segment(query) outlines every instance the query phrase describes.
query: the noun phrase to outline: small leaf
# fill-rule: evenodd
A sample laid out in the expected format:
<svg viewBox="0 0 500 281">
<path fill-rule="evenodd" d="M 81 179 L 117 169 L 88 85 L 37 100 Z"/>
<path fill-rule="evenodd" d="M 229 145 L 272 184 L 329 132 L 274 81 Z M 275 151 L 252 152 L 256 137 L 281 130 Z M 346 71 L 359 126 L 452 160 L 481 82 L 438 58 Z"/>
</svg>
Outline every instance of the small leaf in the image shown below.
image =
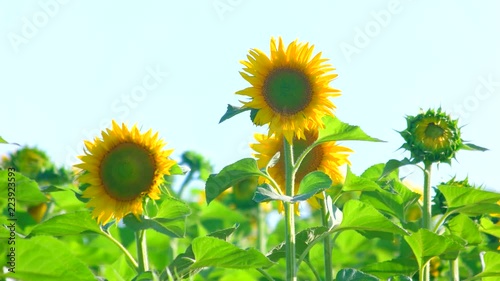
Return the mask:
<svg viewBox="0 0 500 281">
<path fill-rule="evenodd" d="M 160 219 L 173 220 L 177 219 L 184 218 L 191 214 L 191 211 L 188 205 L 179 199 L 171 197 L 166 197 L 163 201 L 159 207 L 158 211 L 154 219 Z"/>
<path fill-rule="evenodd" d="M 347 268 L 348 269 L 343 269 L 338 272 L 336 276 L 336 281 L 376 281 L 380 280 L 376 277 L 358 270 L 357 269 Z"/>
<path fill-rule="evenodd" d="M 198 237 L 192 240 L 192 248 L 195 258 L 195 262 L 191 265 L 191 269 L 207 267 L 215 267 L 241 269 L 260 268 L 273 266 L 273 262 L 257 250 L 252 248 L 245 250 L 238 248 L 232 244 L 217 238 L 211 237 Z"/>
<path fill-rule="evenodd" d="M 406 231 L 393 223 L 373 207 L 358 200 L 350 200 L 344 205 L 343 212 L 343 220 L 337 229 L 340 230 L 344 230 L 348 229 L 369 231 L 386 232 L 407 235 Z"/>
<path fill-rule="evenodd" d="M 498 238 L 500 238 L 500 224 L 495 224 L 490 220 L 486 218 L 481 218 L 480 221 L 480 231 L 489 234 Z"/>
<path fill-rule="evenodd" d="M 384 169 L 386 165 L 386 163 L 378 163 L 380 164 L 375 164 L 366 169 L 361 175 L 361 177 L 369 179 L 373 181 L 376 181 L 382 178 L 382 174 Z M 399 175 L 398 170 L 394 170 L 394 171 L 389 174 L 389 175 L 385 176 L 386 179 L 392 179 L 399 180 Z"/>
<path fill-rule="evenodd" d="M 417 262 L 413 259 L 408 259 L 400 258 L 398 259 L 370 264 L 360 269 L 367 273 L 372 274 L 380 278 L 385 279 L 395 275 L 406 275 L 411 276 L 418 271 L 418 266 Z M 399 280 L 397 279 L 390 279 L 393 280 Z"/>
<path fill-rule="evenodd" d="M 63 235 L 76 235 L 86 231 L 91 231 L 97 233 L 101 232 L 100 228 L 96 221 L 92 218 L 89 211 L 76 211 L 78 212 L 64 214 L 53 217 L 35 226 L 32 230 L 29 236 L 40 235 L 65 236 Z"/>
<path fill-rule="evenodd" d="M 450 220 L 447 224 L 449 229 L 451 233 L 461 238 L 467 242 L 467 245 L 479 245 L 482 241 L 481 235 L 479 231 L 478 226 L 467 216 L 463 214 L 459 214 Z"/>
<path fill-rule="evenodd" d="M 426 229 L 419 229 L 418 232 L 414 233 L 410 236 L 405 236 L 404 238 L 409 245 L 413 252 L 416 258 L 420 268 L 428 261 L 433 257 L 438 256 L 444 253 L 447 249 L 450 244 L 450 240 L 443 236 L 438 235 Z"/>
<path fill-rule="evenodd" d="M 190 168 L 186 166 L 182 165 L 182 166 L 175 163 L 170 169 L 170 175 L 183 175 L 187 174 L 190 170 Z"/>
<path fill-rule="evenodd" d="M 301 181 L 299 187 L 298 194 L 292 198 L 292 202 L 304 201 L 310 198 L 316 194 L 321 192 L 327 189 L 332 185 L 332 181 L 329 176 L 322 172 L 318 171 L 314 171 L 306 175 Z"/>
<path fill-rule="evenodd" d="M 350 125 L 339 120 L 338 118 L 330 116 L 323 117 L 324 128 L 319 129 L 319 133 L 318 138 L 314 144 L 318 144 L 331 141 L 350 140 L 370 141 L 377 142 L 384 142 L 376 138 L 373 138 L 368 135 L 358 126 Z"/>
<path fill-rule="evenodd" d="M 239 107 L 228 104 L 226 113 L 222 116 L 219 122 L 219 124 L 226 120 L 227 120 L 241 113 L 246 111 L 251 110 L 251 108 L 247 108 Z"/>
<path fill-rule="evenodd" d="M 462 146 L 461 144 L 460 149 L 472 151 L 481 151 L 483 152 L 489 150 L 486 148 L 482 147 L 469 143 L 462 143 Z"/>
<path fill-rule="evenodd" d="M 253 200 L 258 203 L 265 202 L 273 201 L 273 200 L 285 202 L 290 202 L 292 201 L 292 197 L 284 195 L 281 195 L 277 193 L 268 186 L 270 185 L 265 185 L 262 187 L 258 187 L 254 195 Z"/>
<path fill-rule="evenodd" d="M 7 144 L 9 143 L 0 136 L 0 143 L 4 143 Z"/>
<path fill-rule="evenodd" d="M 343 191 L 371 191 L 380 190 L 380 188 L 378 184 L 374 181 L 363 177 L 360 177 L 354 174 L 351 170 L 349 166 L 347 166 L 347 171 L 345 181 L 343 187 Z"/>
<path fill-rule="evenodd" d="M 135 231 L 141 230 L 152 229 L 158 232 L 166 235 L 170 237 L 180 238 L 185 235 L 185 219 L 184 217 L 177 219 L 171 220 L 159 218 L 152 219 L 141 217 L 139 221 L 134 215 L 130 214 L 123 218 L 123 223 Z"/>
<path fill-rule="evenodd" d="M 418 163 L 414 161 L 407 158 L 402 159 L 404 160 L 399 160 L 393 159 L 389 160 L 385 165 L 384 169 L 380 177 L 382 178 L 387 176 L 388 175 L 392 172 L 398 169 L 403 166 L 410 165 L 415 165 Z"/>
<path fill-rule="evenodd" d="M 252 158 L 245 158 L 225 167 L 217 174 L 210 175 L 206 183 L 205 189 L 206 193 L 206 200 L 208 204 L 229 187 L 238 182 L 249 177 L 257 176 L 261 176 L 264 174 L 258 168 L 256 160 Z"/>
<path fill-rule="evenodd" d="M 29 239 L 22 239 L 18 238 L 16 241 L 15 266 L 15 273 L 0 273 L 0 277 L 12 278 L 14 280 L 33 280 L 42 281 L 65 280 L 80 281 L 95 280 L 95 277 L 86 264 L 76 258 L 74 253 L 72 253 L 68 245 L 50 236 L 39 236 Z"/>
<path fill-rule="evenodd" d="M 488 277 L 500 276 L 500 253 L 496 252 L 486 252 L 483 257 L 484 261 L 485 267 L 482 272 L 473 277 L 475 278 L 473 279 Z"/>
<path fill-rule="evenodd" d="M 319 227 L 314 227 L 306 229 L 296 234 L 295 238 L 296 242 L 296 257 L 299 258 L 306 251 L 307 251 L 309 246 L 313 243 L 326 232 L 329 230 L 325 227 L 321 226 Z M 281 259 L 286 257 L 286 253 L 285 242 L 282 242 L 271 250 L 267 256 L 270 260 L 276 262 Z"/>
</svg>

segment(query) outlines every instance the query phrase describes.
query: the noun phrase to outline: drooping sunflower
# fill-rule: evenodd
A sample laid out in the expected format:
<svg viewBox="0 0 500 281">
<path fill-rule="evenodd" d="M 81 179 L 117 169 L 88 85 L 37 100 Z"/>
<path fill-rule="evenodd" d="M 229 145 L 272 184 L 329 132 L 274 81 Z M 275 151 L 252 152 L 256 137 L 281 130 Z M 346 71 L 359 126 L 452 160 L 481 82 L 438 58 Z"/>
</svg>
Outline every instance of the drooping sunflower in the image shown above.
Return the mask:
<svg viewBox="0 0 500 281">
<path fill-rule="evenodd" d="M 349 148 L 339 145 L 333 141 L 320 144 L 311 150 L 304 159 L 297 172 L 295 178 L 295 193 L 298 191 L 301 180 L 309 173 L 315 171 L 321 171 L 328 175 L 332 180 L 334 184 L 342 183 L 343 179 L 343 175 L 339 167 L 345 164 L 350 164 L 348 157 L 349 153 L 354 152 Z M 268 136 L 261 134 L 256 134 L 255 137 L 258 142 L 249 146 L 256 152 L 255 156 L 260 169 L 266 167 L 276 153 L 280 152 L 280 156 L 284 156 L 283 145 L 284 137 Z M 306 130 L 304 133 L 304 139 L 299 139 L 295 138 L 293 141 L 293 153 L 295 160 L 299 157 L 301 153 L 315 141 L 317 140 L 318 134 L 318 130 Z M 269 174 L 276 182 L 284 194 L 285 192 L 285 163 L 284 158 L 280 157 L 274 166 L 269 168 Z M 307 200 L 314 207 L 320 207 L 315 200 Z"/>
<path fill-rule="evenodd" d="M 257 125 L 269 124 L 269 134 L 283 135 L 290 143 L 295 135 L 299 140 L 305 138 L 304 131 L 308 129 L 315 129 L 323 126 L 321 118 L 326 115 L 333 115 L 332 110 L 336 108 L 329 98 L 339 96 L 339 90 L 330 87 L 329 83 L 338 75 L 330 72 L 335 69 L 326 63 L 327 59 L 322 58 L 320 53 L 312 56 L 314 46 L 306 43 L 291 42 L 286 49 L 280 37 L 278 44 L 273 37 L 270 44 L 271 53 L 269 57 L 259 49 L 252 49 L 247 56 L 248 61 L 240 61 L 246 67 L 240 73 L 252 86 L 237 92 L 236 94 L 250 97 L 250 101 L 242 101 L 244 108 L 250 108 L 254 110 L 253 122 Z"/>
<path fill-rule="evenodd" d="M 451 163 L 451 159 L 455 157 L 456 152 L 462 148 L 462 141 L 460 135 L 460 129 L 458 126 L 458 120 L 454 120 L 439 108 L 435 110 L 430 109 L 415 116 L 409 116 L 406 118 L 407 122 L 407 128 L 400 133 L 406 142 L 402 147 L 410 151 L 413 159 L 417 162 L 437 163 L 438 162 Z"/>
<path fill-rule="evenodd" d="M 125 124 L 119 125 L 113 120 L 111 129 L 102 132 L 102 140 L 96 137 L 93 142 L 85 141 L 85 155 L 78 157 L 83 161 L 75 166 L 83 170 L 79 177 L 79 182 L 88 186 L 83 192 L 82 197 L 90 199 L 87 203 L 87 207 L 93 208 L 92 215 L 100 223 L 104 224 L 113 219 L 119 220 L 129 213 L 139 216 L 143 212 L 142 204 L 143 198 L 147 196 L 152 199 L 158 199 L 161 192 L 159 188 L 164 176 L 170 174 L 170 169 L 176 162 L 168 158 L 173 150 L 164 150 L 165 142 L 158 138 L 158 133 L 153 134 L 151 129 L 142 135 L 135 124 L 130 131 Z"/>
</svg>

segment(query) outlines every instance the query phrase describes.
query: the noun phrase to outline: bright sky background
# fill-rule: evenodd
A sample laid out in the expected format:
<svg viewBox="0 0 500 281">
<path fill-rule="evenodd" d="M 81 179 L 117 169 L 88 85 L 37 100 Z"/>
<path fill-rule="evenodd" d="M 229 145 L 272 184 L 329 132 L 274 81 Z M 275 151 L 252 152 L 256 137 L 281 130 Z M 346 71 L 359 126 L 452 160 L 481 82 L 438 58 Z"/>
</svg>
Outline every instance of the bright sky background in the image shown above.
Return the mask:
<svg viewBox="0 0 500 281">
<path fill-rule="evenodd" d="M 388 143 L 343 143 L 357 151 L 351 156 L 352 169 L 357 175 L 372 164 L 410 155 L 399 149 L 403 140 L 396 131 L 405 129 L 405 115 L 416 115 L 420 108 L 440 107 L 461 119 L 463 139 L 488 148 L 488 152 L 459 152 L 451 167 L 443 164 L 434 174 L 434 183 L 447 180 L 454 175 L 461 179 L 468 175 L 471 182 L 499 191 L 498 160 L 500 156 L 500 129 L 500 70 L 499 1 L 391 1 L 260 1 L 238 0 L 172 1 L 111 1 L 41 0 L 37 1 L 0 1 L 0 120 L 0 135 L 8 141 L 36 146 L 46 151 L 57 164 L 68 166 L 76 162 L 75 156 L 82 153 L 84 139 L 93 138 L 114 119 L 132 125 L 136 123 L 144 129 L 154 128 L 175 150 L 174 159 L 179 160 L 182 152 L 192 149 L 208 157 L 218 171 L 224 166 L 252 154 L 247 145 L 253 141 L 253 133 L 265 129 L 253 127 L 246 113 L 218 125 L 228 103 L 239 104 L 235 92 L 248 86 L 238 73 L 249 49 L 258 48 L 269 54 L 270 37 L 282 36 L 286 44 L 296 39 L 312 43 L 337 68 L 338 78 L 331 84 L 342 91 L 342 96 L 334 99 L 337 116 L 345 122 L 361 126 L 370 135 L 383 139 Z M 402 169 L 402 175 L 410 174 L 417 185 L 422 183 L 421 174 L 413 169 Z M 0 145 L 0 154 L 15 151 L 15 145 Z"/>
</svg>

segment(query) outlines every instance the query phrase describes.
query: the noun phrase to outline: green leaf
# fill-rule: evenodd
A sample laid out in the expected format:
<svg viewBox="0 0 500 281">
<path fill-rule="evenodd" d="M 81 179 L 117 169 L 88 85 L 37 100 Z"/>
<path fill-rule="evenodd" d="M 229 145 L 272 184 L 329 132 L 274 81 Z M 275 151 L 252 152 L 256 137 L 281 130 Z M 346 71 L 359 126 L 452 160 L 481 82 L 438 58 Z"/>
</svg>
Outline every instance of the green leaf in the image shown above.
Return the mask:
<svg viewBox="0 0 500 281">
<path fill-rule="evenodd" d="M 479 245 L 482 241 L 481 235 L 479 231 L 478 226 L 467 216 L 463 214 L 459 214 L 450 220 L 447 224 L 449 229 L 451 233 L 461 238 L 467 242 L 467 245 Z"/>
<path fill-rule="evenodd" d="M 0 193 L 3 196 L 0 196 L 0 200 L 7 201 L 7 196 L 6 196 L 11 189 L 8 189 L 10 183 L 15 183 L 15 198 L 16 202 L 23 204 L 32 205 L 37 205 L 44 202 L 47 202 L 48 200 L 44 194 L 40 190 L 38 185 L 36 181 L 32 180 L 25 176 L 20 173 L 16 172 L 13 174 L 7 170 L 0 170 Z"/>
<path fill-rule="evenodd" d="M 343 269 L 338 272 L 336 276 L 336 281 L 378 281 L 379 279 L 372 275 L 363 272 L 356 269 L 349 268 L 347 269 Z"/>
<path fill-rule="evenodd" d="M 189 167 L 185 166 L 181 166 L 176 163 L 170 168 L 170 175 L 183 175 L 187 174 L 190 170 Z"/>
<path fill-rule="evenodd" d="M 337 230 L 344 230 L 348 229 L 368 231 L 386 232 L 407 235 L 406 231 L 393 223 L 373 207 L 358 200 L 350 200 L 344 205 L 343 214 L 343 222 L 338 226 Z"/>
<path fill-rule="evenodd" d="M 470 205 L 490 203 L 495 203 L 500 200 L 500 194 L 492 192 L 481 190 L 473 188 L 463 187 L 459 187 L 451 185 L 439 185 L 438 188 L 443 194 L 446 200 L 447 204 L 450 209 Z"/>
<path fill-rule="evenodd" d="M 82 281 L 95 280 L 95 277 L 89 269 L 83 262 L 76 258 L 67 245 L 53 237 L 47 236 L 39 236 L 29 239 L 23 239 L 17 238 L 16 245 L 15 273 L 0 274 L 1 276 L 18 280 L 57 281 Z"/>
<path fill-rule="evenodd" d="M 412 281 L 412 278 L 408 276 L 399 275 L 397 276 L 393 276 L 388 279 L 388 281 Z"/>
<path fill-rule="evenodd" d="M 319 227 L 314 227 L 306 229 L 297 233 L 295 237 L 296 243 L 296 257 L 298 258 L 305 253 L 313 243 L 317 242 L 316 240 L 329 230 L 323 226 Z M 286 253 L 285 242 L 282 242 L 271 250 L 267 256 L 270 260 L 276 262 L 281 259 L 286 257 Z"/>
<path fill-rule="evenodd" d="M 498 224 L 493 223 L 492 221 L 486 218 L 481 218 L 480 221 L 480 230 L 485 233 L 492 235 L 498 238 L 500 238 L 500 225 Z"/>
<path fill-rule="evenodd" d="M 450 240 L 443 236 L 438 235 L 426 229 L 420 229 L 415 233 L 410 236 L 405 236 L 404 238 L 409 245 L 413 252 L 416 258 L 420 268 L 428 261 L 434 256 L 438 256 L 444 253 L 452 242 Z"/>
<path fill-rule="evenodd" d="M 380 190 L 380 188 L 378 184 L 374 181 L 367 178 L 358 176 L 353 173 L 352 172 L 349 166 L 347 166 L 347 171 L 345 181 L 343 185 L 343 191 L 371 191 Z"/>
<path fill-rule="evenodd" d="M 265 175 L 258 168 L 256 160 L 252 158 L 246 158 L 238 161 L 224 168 L 217 174 L 210 175 L 206 183 L 205 189 L 206 193 L 206 200 L 208 204 L 224 191 L 228 188 L 240 181 L 249 177 Z"/>
<path fill-rule="evenodd" d="M 166 197 L 163 201 L 159 207 L 159 209 L 154 219 L 161 219 L 170 220 L 183 219 L 192 213 L 188 205 L 181 200 L 173 197 Z"/>
<path fill-rule="evenodd" d="M 125 281 L 132 280 L 137 273 L 133 267 L 129 263 L 125 257 L 125 255 L 121 255 L 113 264 L 107 265 L 103 265 L 104 269 L 103 272 L 104 276 L 108 280 Z"/>
<path fill-rule="evenodd" d="M 486 148 L 482 147 L 469 143 L 462 143 L 462 144 L 459 149 L 467 150 L 472 151 L 481 151 L 483 152 L 489 150 Z"/>
<path fill-rule="evenodd" d="M 74 235 L 79 234 L 86 231 L 90 231 L 94 232 L 99 233 L 101 232 L 100 228 L 95 220 L 93 220 L 89 211 L 79 211 L 77 212 L 64 214 L 53 217 L 35 226 L 32 230 L 29 236 L 40 235 L 50 235 L 55 236 Z"/>
<path fill-rule="evenodd" d="M 274 263 L 271 261 L 256 249 L 250 248 L 252 249 L 243 250 L 238 248 L 232 244 L 217 238 L 211 237 L 198 237 L 192 240 L 192 249 L 195 257 L 195 261 L 190 268 L 216 267 L 242 269 L 270 267 Z"/>
<path fill-rule="evenodd" d="M 378 163 L 380 164 L 375 164 L 366 169 L 361 175 L 361 177 L 369 179 L 373 181 L 376 181 L 382 178 L 382 174 L 384 169 L 386 165 L 385 163 Z M 399 175 L 398 170 L 395 170 L 385 177 L 387 178 L 385 179 L 392 179 L 399 180 Z"/>
<path fill-rule="evenodd" d="M 222 116 L 219 122 L 219 124 L 226 120 L 227 120 L 241 113 L 246 111 L 251 110 L 251 108 L 247 108 L 239 107 L 228 104 L 226 113 Z"/>
<path fill-rule="evenodd" d="M 132 281 L 157 281 L 158 279 L 158 278 L 154 273 L 150 271 L 145 271 L 147 272 L 143 272 L 133 278 Z"/>
<path fill-rule="evenodd" d="M 487 214 L 496 213 L 500 213 L 500 205 L 493 203 L 480 203 L 482 204 L 469 205 L 460 207 L 452 210 L 455 213 L 461 213 L 470 216 L 477 216 Z"/>
<path fill-rule="evenodd" d="M 379 210 L 383 212 L 391 215 L 397 218 L 401 221 L 405 221 L 404 206 L 402 198 L 397 194 L 384 190 L 380 190 L 378 191 L 366 191 L 361 194 L 360 201 L 367 203 Z"/>
<path fill-rule="evenodd" d="M 185 233 L 185 218 L 183 217 L 179 219 L 169 220 L 170 219 L 154 218 L 152 219 L 141 217 L 139 221 L 134 215 L 130 214 L 123 218 L 123 223 L 135 231 L 141 230 L 152 229 L 158 232 L 166 235 L 171 237 L 178 238 L 184 237 Z"/>
<path fill-rule="evenodd" d="M 310 198 L 316 194 L 321 192 L 327 189 L 332 185 L 332 181 L 329 176 L 324 173 L 320 171 L 315 171 L 308 174 L 302 179 L 300 183 L 299 188 L 297 195 L 292 198 L 292 202 L 304 201 Z"/>
<path fill-rule="evenodd" d="M 422 168 L 420 166 L 416 165 L 418 163 L 414 161 L 407 158 L 402 159 L 404 160 L 399 160 L 393 159 L 389 160 L 385 165 L 384 169 L 380 177 L 382 178 L 387 176 L 388 175 L 392 172 L 397 170 L 398 169 L 403 166 L 410 165 L 415 165 L 420 168 Z"/>
<path fill-rule="evenodd" d="M 500 276 L 500 253 L 496 252 L 486 252 L 483 258 L 485 266 L 482 272 L 476 275 L 473 279 L 488 277 Z"/>
<path fill-rule="evenodd" d="M 323 129 L 319 129 L 319 133 L 318 138 L 314 144 L 318 144 L 331 141 L 352 140 L 368 141 L 379 142 L 383 142 L 382 140 L 375 138 L 371 137 L 364 132 L 359 126 L 350 125 L 341 121 L 336 117 L 326 116 L 322 119 L 325 125 Z"/>
<path fill-rule="evenodd" d="M 7 144 L 9 143 L 0 136 L 0 143 L 4 143 Z"/>
<path fill-rule="evenodd" d="M 281 195 L 272 190 L 270 186 L 266 184 L 267 185 L 261 186 L 263 187 L 258 187 L 254 195 L 253 200 L 254 201 L 258 203 L 265 202 L 273 201 L 275 200 L 277 201 L 290 202 L 292 201 L 292 197 L 284 195 Z"/>
<path fill-rule="evenodd" d="M 371 264 L 361 268 L 362 271 L 376 276 L 382 279 L 387 279 L 392 276 L 397 275 L 404 275 L 411 276 L 418 271 L 418 263 L 413 259 L 398 258 L 400 259 L 397 259 Z M 397 279 L 391 279 L 394 280 L 399 280 Z"/>
</svg>

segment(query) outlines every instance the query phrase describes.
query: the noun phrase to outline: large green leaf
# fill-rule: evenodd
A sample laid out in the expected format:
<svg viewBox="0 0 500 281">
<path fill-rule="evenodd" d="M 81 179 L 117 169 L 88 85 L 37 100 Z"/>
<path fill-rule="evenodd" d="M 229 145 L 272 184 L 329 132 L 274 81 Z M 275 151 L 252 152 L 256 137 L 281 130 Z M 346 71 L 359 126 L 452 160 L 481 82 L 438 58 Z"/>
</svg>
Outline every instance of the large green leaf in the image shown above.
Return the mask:
<svg viewBox="0 0 500 281">
<path fill-rule="evenodd" d="M 241 113 L 252 109 L 250 108 L 237 107 L 229 104 L 228 104 L 226 113 L 222 116 L 219 122 L 220 123 L 233 117 Z"/>
<path fill-rule="evenodd" d="M 183 217 L 179 219 L 169 219 L 155 218 L 151 219 L 143 217 L 137 219 L 134 215 L 130 214 L 123 218 L 123 223 L 135 231 L 142 230 L 152 229 L 158 232 L 166 235 L 172 237 L 179 238 L 184 237 L 185 233 L 185 218 Z"/>
<path fill-rule="evenodd" d="M 379 186 L 375 181 L 368 178 L 363 177 L 355 175 L 351 170 L 349 166 L 347 166 L 347 171 L 345 181 L 342 187 L 343 191 L 371 191 L 380 190 Z"/>
<path fill-rule="evenodd" d="M 459 214 L 450 220 L 447 224 L 449 229 L 451 233 L 461 238 L 467 242 L 467 245 L 476 245 L 482 243 L 482 238 L 477 225 L 467 216 L 463 214 Z"/>
<path fill-rule="evenodd" d="M 132 268 L 128 261 L 123 254 L 113 264 L 107 265 L 103 265 L 103 272 L 104 276 L 107 280 L 124 281 L 132 280 L 137 273 L 133 267 Z"/>
<path fill-rule="evenodd" d="M 55 236 L 74 235 L 79 234 L 86 231 L 90 231 L 94 232 L 99 233 L 101 232 L 100 228 L 95 220 L 93 220 L 89 211 L 79 211 L 77 212 L 64 214 L 53 217 L 35 226 L 32 230 L 29 236 L 40 235 L 50 235 Z"/>
<path fill-rule="evenodd" d="M 314 227 L 306 229 L 297 233 L 295 237 L 296 245 L 296 254 L 297 258 L 303 255 L 307 251 L 308 251 L 313 244 L 317 242 L 317 241 L 324 233 L 329 230 L 325 227 L 321 226 L 319 227 Z M 285 242 L 282 242 L 271 250 L 267 256 L 271 260 L 275 262 L 281 259 L 286 257 L 286 253 Z"/>
<path fill-rule="evenodd" d="M 493 223 L 492 221 L 486 218 L 481 218 L 480 223 L 480 230 L 485 233 L 492 235 L 498 238 L 500 238 L 500 225 L 498 224 Z"/>
<path fill-rule="evenodd" d="M 338 226 L 337 230 L 345 230 L 349 229 L 366 231 L 386 232 L 407 235 L 406 231 L 392 222 L 373 207 L 358 200 L 350 200 L 344 205 L 343 212 L 343 222 Z"/>
<path fill-rule="evenodd" d="M 297 195 L 293 197 L 292 202 L 304 201 L 310 198 L 316 194 L 321 192 L 327 189 L 332 185 L 332 181 L 329 176 L 324 173 L 320 171 L 315 171 L 308 174 L 302 179 L 300 183 L 299 188 Z"/>
<path fill-rule="evenodd" d="M 12 173 L 7 170 L 0 170 L 0 193 L 3 196 L 0 196 L 0 200 L 7 201 L 7 195 L 12 189 L 8 188 L 10 183 L 15 183 L 15 195 L 10 197 L 15 198 L 16 202 L 23 204 L 32 205 L 36 205 L 48 201 L 44 194 L 40 190 L 38 184 L 34 181 L 25 176 L 20 173 L 16 172 Z"/>
<path fill-rule="evenodd" d="M 56 280 L 61 281 L 87 281 L 96 279 L 88 267 L 83 262 L 76 258 L 67 245 L 53 237 L 47 236 L 39 236 L 29 239 L 17 239 L 16 244 L 15 273 L 0 274 L 2 276 L 18 280 L 52 281 Z"/>
<path fill-rule="evenodd" d="M 386 165 L 385 163 L 379 163 L 371 166 L 364 171 L 361 175 L 361 177 L 369 179 L 373 181 L 376 181 L 382 178 L 383 171 Z M 399 172 L 397 169 L 392 172 L 389 175 L 385 176 L 385 179 L 394 179 L 399 180 Z"/>
<path fill-rule="evenodd" d="M 216 267 L 241 269 L 260 268 L 271 267 L 274 263 L 257 250 L 252 248 L 245 250 L 238 248 L 234 245 L 223 240 L 213 237 L 198 237 L 193 239 L 192 246 L 193 254 L 194 252 L 195 261 L 191 266 L 191 268 Z"/>
<path fill-rule="evenodd" d="M 447 250 L 453 242 L 453 241 L 448 238 L 436 234 L 426 229 L 420 229 L 415 233 L 410 236 L 405 236 L 404 238 L 409 245 L 413 252 L 416 258 L 420 268 L 428 261 L 433 257 L 438 256 L 446 252 Z"/>
<path fill-rule="evenodd" d="M 350 125 L 339 120 L 338 118 L 330 116 L 323 117 L 324 128 L 320 129 L 319 132 L 318 138 L 314 144 L 318 144 L 331 141 L 352 140 L 369 141 L 378 142 L 382 142 L 382 140 L 375 138 L 371 137 L 364 132 L 359 126 Z"/>
<path fill-rule="evenodd" d="M 439 185 L 438 188 L 444 196 L 446 200 L 448 207 L 451 209 L 457 208 L 470 205 L 484 204 L 489 203 L 495 203 L 500 200 L 500 193 L 490 192 L 488 191 L 465 187 L 459 187 L 451 185 Z"/>
<path fill-rule="evenodd" d="M 480 278 L 491 277 L 495 277 L 500 276 L 500 253 L 496 252 L 486 252 L 483 258 L 485 266 L 482 272 L 475 276 L 474 275 L 474 279 Z"/>
<path fill-rule="evenodd" d="M 179 219 L 183 219 L 191 214 L 191 210 L 187 204 L 180 200 L 172 197 L 166 197 L 162 202 L 157 213 L 156 214 L 155 219 L 174 220 Z"/>
<path fill-rule="evenodd" d="M 411 160 L 407 158 L 402 159 L 404 160 L 391 159 L 386 163 L 382 173 L 381 176 L 381 178 L 386 176 L 393 172 L 394 171 L 398 170 L 400 167 L 408 165 L 415 165 L 418 163 L 415 161 Z M 416 166 L 420 168 L 422 167 Z"/>
<path fill-rule="evenodd" d="M 338 272 L 336 276 L 336 281 L 377 281 L 380 280 L 376 277 L 372 275 L 363 272 L 356 269 L 349 268 L 347 269 L 343 269 Z"/>
<path fill-rule="evenodd" d="M 263 174 L 258 168 L 256 160 L 252 158 L 246 158 L 238 161 L 230 165 L 225 167 L 217 174 L 210 175 L 206 183 L 205 189 L 206 195 L 206 200 L 208 204 L 224 191 L 228 188 L 240 181 L 250 177 L 257 176 L 262 176 Z"/>
<path fill-rule="evenodd" d="M 397 259 L 371 264 L 361 268 L 362 271 L 376 276 L 383 279 L 387 279 L 392 276 L 396 275 L 400 275 L 411 276 L 418 271 L 418 266 L 417 262 L 413 259 L 408 259 L 401 258 Z"/>
</svg>

